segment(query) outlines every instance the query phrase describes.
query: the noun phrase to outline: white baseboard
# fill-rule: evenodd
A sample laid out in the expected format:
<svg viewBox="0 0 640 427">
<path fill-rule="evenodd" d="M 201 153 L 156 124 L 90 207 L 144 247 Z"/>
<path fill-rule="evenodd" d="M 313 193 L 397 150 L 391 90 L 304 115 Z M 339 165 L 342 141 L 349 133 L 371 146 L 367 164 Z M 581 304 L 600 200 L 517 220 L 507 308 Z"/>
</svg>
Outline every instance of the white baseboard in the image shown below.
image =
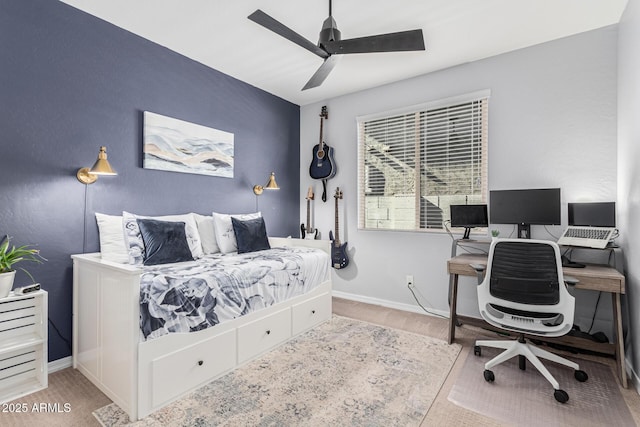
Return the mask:
<svg viewBox="0 0 640 427">
<path fill-rule="evenodd" d="M 429 309 L 432 313 L 427 312 L 417 305 L 406 304 L 377 298 L 370 297 L 333 290 L 331 295 L 336 297 L 370 304 L 377 305 L 400 310 L 410 312 L 435 316 L 442 316 L 449 319 L 449 311 L 430 308 Z"/>
<path fill-rule="evenodd" d="M 48 363 L 48 373 L 52 373 L 72 366 L 72 356 L 68 356 L 68 357 L 63 358 L 52 361 Z"/>
</svg>

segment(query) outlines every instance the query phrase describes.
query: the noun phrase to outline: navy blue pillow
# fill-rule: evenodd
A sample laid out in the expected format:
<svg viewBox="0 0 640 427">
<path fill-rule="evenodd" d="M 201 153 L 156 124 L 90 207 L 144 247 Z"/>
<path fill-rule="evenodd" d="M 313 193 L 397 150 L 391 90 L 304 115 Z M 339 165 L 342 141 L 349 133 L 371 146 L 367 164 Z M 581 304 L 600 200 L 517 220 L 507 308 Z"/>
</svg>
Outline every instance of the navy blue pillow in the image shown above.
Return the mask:
<svg viewBox="0 0 640 427">
<path fill-rule="evenodd" d="M 179 222 L 161 221 L 150 219 L 137 219 L 137 221 L 145 248 L 145 253 L 143 263 L 145 266 L 188 261 L 193 261 L 193 257 L 188 244 L 185 231 L 185 222 Z"/>
<path fill-rule="evenodd" d="M 233 217 L 231 219 L 237 243 L 238 253 L 245 253 L 269 249 L 270 247 L 266 231 L 266 227 L 262 217 L 243 221 Z"/>
</svg>

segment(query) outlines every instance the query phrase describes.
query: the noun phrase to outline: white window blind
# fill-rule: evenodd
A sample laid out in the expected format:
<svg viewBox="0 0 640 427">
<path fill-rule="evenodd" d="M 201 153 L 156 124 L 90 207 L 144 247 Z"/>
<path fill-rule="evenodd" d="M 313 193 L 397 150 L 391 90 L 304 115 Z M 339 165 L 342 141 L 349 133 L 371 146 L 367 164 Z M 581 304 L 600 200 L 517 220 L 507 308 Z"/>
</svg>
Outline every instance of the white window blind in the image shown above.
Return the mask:
<svg viewBox="0 0 640 427">
<path fill-rule="evenodd" d="M 359 229 L 410 230 L 442 229 L 450 217 L 449 206 L 453 204 L 470 204 L 487 203 L 488 93 L 483 92 L 481 96 L 475 95 L 436 102 L 414 108 L 408 111 L 358 119 L 359 169 Z"/>
</svg>

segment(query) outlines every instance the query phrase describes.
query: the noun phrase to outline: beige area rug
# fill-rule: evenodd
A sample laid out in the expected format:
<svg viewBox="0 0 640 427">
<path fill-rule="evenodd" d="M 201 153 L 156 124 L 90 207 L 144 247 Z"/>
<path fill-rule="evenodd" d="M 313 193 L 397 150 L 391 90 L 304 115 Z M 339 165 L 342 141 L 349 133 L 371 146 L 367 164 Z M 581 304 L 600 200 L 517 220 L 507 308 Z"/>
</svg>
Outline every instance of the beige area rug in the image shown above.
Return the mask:
<svg viewBox="0 0 640 427">
<path fill-rule="evenodd" d="M 588 381 L 581 383 L 574 379 L 573 370 L 548 361 L 543 362 L 563 389 L 569 394 L 569 401 L 563 405 L 553 398 L 553 387 L 528 361 L 526 371 L 518 369 L 518 359 L 514 358 L 491 369 L 495 375 L 495 382 L 487 383 L 483 378 L 484 364 L 501 351 L 484 347 L 480 357 L 470 352 L 448 397 L 450 401 L 460 406 L 511 425 L 524 426 L 560 426 L 577 425 L 581 427 L 594 426 L 632 426 L 636 425 L 617 384 L 614 372 L 610 367 L 599 363 L 580 359 L 574 359 L 589 376 Z"/>
<path fill-rule="evenodd" d="M 126 416 L 114 403 L 93 412 L 101 425 L 162 426 L 419 426 L 445 380 L 461 349 L 459 344 L 450 345 L 440 340 L 342 317 L 334 316 L 331 320 L 278 348 L 141 420 L 131 424 Z"/>
</svg>

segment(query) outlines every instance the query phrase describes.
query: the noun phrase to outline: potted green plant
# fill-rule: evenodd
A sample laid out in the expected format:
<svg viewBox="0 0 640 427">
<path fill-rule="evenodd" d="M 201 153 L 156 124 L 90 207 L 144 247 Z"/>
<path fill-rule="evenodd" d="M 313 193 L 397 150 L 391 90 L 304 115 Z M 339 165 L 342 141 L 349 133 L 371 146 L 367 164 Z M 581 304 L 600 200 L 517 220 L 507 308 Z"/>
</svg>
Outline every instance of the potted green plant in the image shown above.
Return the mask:
<svg viewBox="0 0 640 427">
<path fill-rule="evenodd" d="M 0 298 L 6 297 L 12 289 L 16 271 L 14 267 L 15 264 L 25 261 L 40 263 L 45 259 L 40 256 L 39 250 L 33 248 L 29 245 L 19 246 L 11 245 L 9 236 L 5 235 L 0 242 Z M 35 282 L 34 278 L 25 268 L 18 267 L 23 271 Z"/>
<path fill-rule="evenodd" d="M 492 240 L 493 240 L 497 239 L 500 233 L 500 231 L 496 229 L 492 229 L 491 232 Z"/>
</svg>

